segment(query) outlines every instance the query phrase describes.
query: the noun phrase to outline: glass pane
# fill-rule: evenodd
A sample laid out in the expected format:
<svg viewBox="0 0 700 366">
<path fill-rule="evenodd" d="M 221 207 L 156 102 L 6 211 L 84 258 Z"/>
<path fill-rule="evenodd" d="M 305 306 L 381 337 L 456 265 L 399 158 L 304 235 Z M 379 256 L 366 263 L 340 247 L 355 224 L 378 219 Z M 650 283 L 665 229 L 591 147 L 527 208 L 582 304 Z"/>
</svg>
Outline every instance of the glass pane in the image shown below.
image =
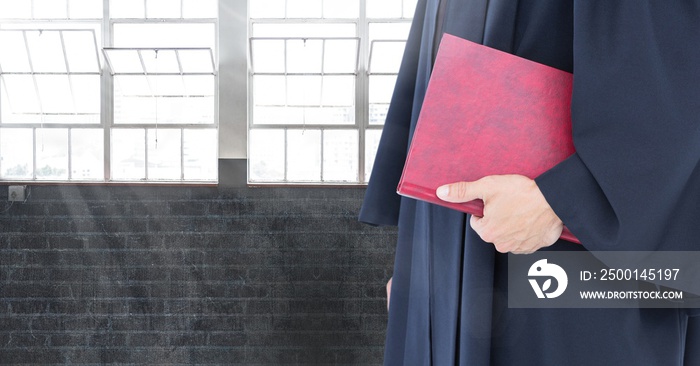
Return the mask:
<svg viewBox="0 0 700 366">
<path fill-rule="evenodd" d="M 181 180 L 181 131 L 178 129 L 147 129 L 148 145 L 148 180 Z"/>
<path fill-rule="evenodd" d="M 369 37 L 370 42 L 376 40 L 403 40 L 407 39 L 410 29 L 410 22 L 400 22 L 396 23 L 369 23 Z"/>
<path fill-rule="evenodd" d="M 253 36 L 256 37 L 342 37 L 356 37 L 356 27 L 354 23 L 315 24 L 311 23 L 306 23 L 288 24 L 253 24 Z"/>
<path fill-rule="evenodd" d="M 251 18 L 285 18 L 285 0 L 257 0 L 248 2 L 250 15 Z"/>
<path fill-rule="evenodd" d="M 146 16 L 149 18 L 181 18 L 181 4 L 179 0 L 146 0 Z"/>
<path fill-rule="evenodd" d="M 320 18 L 322 15 L 322 0 L 287 0 L 287 18 Z"/>
<path fill-rule="evenodd" d="M 110 4 L 110 18 L 145 18 L 145 7 L 144 0 L 121 0 L 115 1 L 113 0 L 109 2 Z"/>
<path fill-rule="evenodd" d="M 69 0 L 69 14 L 70 18 L 75 19 L 97 19 L 102 18 L 103 14 L 103 0 Z"/>
<path fill-rule="evenodd" d="M 120 50 L 110 49 L 105 51 L 110 67 L 113 73 L 143 73 L 144 71 L 138 52 L 134 50 Z"/>
<path fill-rule="evenodd" d="M 405 42 L 374 41 L 371 47 L 369 73 L 398 73 L 403 53 L 405 46 Z"/>
<path fill-rule="evenodd" d="M 402 0 L 367 0 L 367 17 L 372 18 L 400 18 L 402 15 Z"/>
<path fill-rule="evenodd" d="M 60 37 L 58 31 L 27 31 L 26 34 L 32 66 L 35 72 L 66 72 L 66 68 L 64 54 Z"/>
<path fill-rule="evenodd" d="M 178 75 L 174 76 L 168 75 L 149 75 L 148 78 L 152 93 L 159 96 L 181 96 L 185 95 L 184 83 L 182 77 Z"/>
<path fill-rule="evenodd" d="M 40 180 L 64 180 L 68 179 L 68 129 L 37 129 L 36 132 L 36 178 Z"/>
<path fill-rule="evenodd" d="M 120 96 L 152 96 L 153 93 L 149 85 L 147 77 L 143 75 L 117 75 L 114 77 L 115 95 Z"/>
<path fill-rule="evenodd" d="M 322 63 L 323 59 L 322 55 L 323 47 L 323 40 L 287 40 L 287 72 L 292 73 L 322 73 Z"/>
<path fill-rule="evenodd" d="M 183 17 L 188 18 L 218 18 L 218 13 L 217 0 L 183 0 Z M 260 0 L 256 0 L 256 2 Z"/>
<path fill-rule="evenodd" d="M 184 89 L 185 96 L 209 96 L 213 97 L 215 94 L 215 77 L 212 75 L 183 75 L 182 78 L 184 82 L 185 90 Z"/>
<path fill-rule="evenodd" d="M 357 70 L 357 49 L 358 40 L 337 40 L 325 39 L 323 68 L 325 73 L 355 73 Z"/>
<path fill-rule="evenodd" d="M 92 72 L 99 73 L 100 70 L 96 45 L 96 40 L 94 34 L 89 31 L 64 31 L 62 33 L 70 72 Z"/>
<path fill-rule="evenodd" d="M 5 128 L 0 130 L 0 176 L 4 179 L 32 179 L 33 175 L 33 153 L 34 148 L 33 139 L 33 129 L 15 129 Z"/>
<path fill-rule="evenodd" d="M 180 71 L 175 52 L 171 50 L 161 50 L 157 51 L 151 50 L 141 50 L 140 53 L 148 74 L 172 73 L 180 73 Z"/>
<path fill-rule="evenodd" d="M 29 121 L 18 120 L 14 120 L 22 114 L 39 114 L 41 110 L 39 104 L 34 83 L 31 75 L 2 75 L 0 79 L 2 82 L 0 92 L 3 96 L 2 123 L 20 123 Z M 14 118 L 10 117 L 8 113 L 12 113 Z"/>
<path fill-rule="evenodd" d="M 323 181 L 357 182 L 358 178 L 358 134 L 357 130 L 327 130 L 323 132 Z"/>
<path fill-rule="evenodd" d="M 287 180 L 292 181 L 319 181 L 321 178 L 321 131 L 317 130 L 287 130 Z"/>
<path fill-rule="evenodd" d="M 354 106 L 355 92 L 354 76 L 324 76 L 323 80 L 322 106 Z"/>
<path fill-rule="evenodd" d="M 117 180 L 141 180 L 145 179 L 145 131 L 140 129 L 112 129 L 112 162 L 111 160 L 112 179 Z"/>
<path fill-rule="evenodd" d="M 75 112 L 69 79 L 67 75 L 36 75 L 36 80 L 39 93 L 42 110 L 43 114 L 71 114 Z"/>
<path fill-rule="evenodd" d="M 71 179 L 78 180 L 102 180 L 104 177 L 104 134 L 102 129 L 71 129 Z"/>
<path fill-rule="evenodd" d="M 380 141 L 382 130 L 374 129 L 369 129 L 365 131 L 365 182 L 369 181 L 377 151 L 378 146 Z"/>
<path fill-rule="evenodd" d="M 396 75 L 371 75 L 369 79 L 369 124 L 383 124 L 386 118 L 386 117 L 396 81 Z"/>
<path fill-rule="evenodd" d="M 0 18 L 9 19 L 31 19 L 31 0 L 0 0 Z"/>
<path fill-rule="evenodd" d="M 359 0 L 323 0 L 323 18 L 359 18 Z"/>
<path fill-rule="evenodd" d="M 179 50 L 177 53 L 183 73 L 214 73 L 214 66 L 212 54 L 209 50 Z"/>
<path fill-rule="evenodd" d="M 218 168 L 218 147 L 217 130 L 213 129 L 186 129 L 184 132 L 184 143 L 183 147 L 184 155 L 184 180 L 216 180 Z"/>
<path fill-rule="evenodd" d="M 99 123 L 100 103 L 100 75 L 71 75 L 71 81 L 72 91 L 74 96 L 74 100 L 77 113 L 81 115 L 86 114 L 92 114 L 92 118 L 91 123 Z"/>
<path fill-rule="evenodd" d="M 252 129 L 249 134 L 250 139 L 249 148 L 249 176 L 251 181 L 283 181 L 285 173 L 285 141 L 284 130 Z"/>
<path fill-rule="evenodd" d="M 199 47 L 216 49 L 215 25 L 210 23 L 204 24 L 114 24 L 114 47 L 166 48 L 171 47 Z"/>
<path fill-rule="evenodd" d="M 254 100 L 255 105 L 272 105 L 282 106 L 286 104 L 286 85 L 284 76 L 273 76 L 257 75 L 253 77 Z"/>
<path fill-rule="evenodd" d="M 414 15 L 417 4 L 417 0 L 403 0 L 403 17 L 406 18 L 412 18 Z"/>
<path fill-rule="evenodd" d="M 126 123 L 135 124 L 153 124 L 157 123 L 166 124 L 178 124 L 182 123 L 205 124 L 209 124 L 214 123 L 214 97 L 125 97 L 121 97 L 115 97 L 115 123 L 120 124 Z"/>
<path fill-rule="evenodd" d="M 298 106 L 310 105 L 317 106 L 321 104 L 321 86 L 322 76 L 288 76 L 287 81 L 288 86 L 287 93 L 287 100 L 289 105 Z"/>
<path fill-rule="evenodd" d="M 36 19 L 67 18 L 67 7 L 66 0 L 34 0 L 33 2 L 34 18 Z"/>
<path fill-rule="evenodd" d="M 253 40 L 251 43 L 252 68 L 254 73 L 283 73 L 285 70 L 285 40 Z"/>
<path fill-rule="evenodd" d="M 19 31 L 0 31 L 0 49 L 4 50 L 0 54 L 0 66 L 4 72 L 29 72 L 31 71 L 25 42 L 23 32 Z"/>
</svg>

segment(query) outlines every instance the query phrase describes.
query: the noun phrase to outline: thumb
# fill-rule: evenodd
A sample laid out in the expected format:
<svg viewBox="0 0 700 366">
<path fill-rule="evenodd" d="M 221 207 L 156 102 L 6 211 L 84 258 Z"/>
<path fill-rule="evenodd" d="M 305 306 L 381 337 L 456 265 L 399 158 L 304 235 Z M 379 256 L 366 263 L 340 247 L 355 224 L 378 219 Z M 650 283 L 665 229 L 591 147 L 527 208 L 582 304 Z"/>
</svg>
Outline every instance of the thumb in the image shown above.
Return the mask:
<svg viewBox="0 0 700 366">
<path fill-rule="evenodd" d="M 473 182 L 459 182 L 443 185 L 436 190 L 437 197 L 445 201 L 455 203 L 461 203 L 483 198 L 486 193 L 486 188 L 481 179 Z"/>
</svg>

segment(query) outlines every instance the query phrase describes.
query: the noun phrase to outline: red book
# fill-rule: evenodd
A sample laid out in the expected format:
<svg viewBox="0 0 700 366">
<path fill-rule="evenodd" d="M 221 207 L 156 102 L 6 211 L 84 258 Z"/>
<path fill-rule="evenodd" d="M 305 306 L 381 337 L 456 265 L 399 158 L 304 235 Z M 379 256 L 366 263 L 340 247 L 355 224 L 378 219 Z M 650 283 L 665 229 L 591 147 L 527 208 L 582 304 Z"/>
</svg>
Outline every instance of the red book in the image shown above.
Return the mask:
<svg viewBox="0 0 700 366">
<path fill-rule="evenodd" d="M 474 181 L 488 175 L 519 174 L 534 178 L 551 168 L 575 152 L 572 139 L 570 106 L 572 89 L 572 74 L 453 36 L 445 34 L 442 39 L 398 189 L 399 194 L 479 216 L 483 216 L 483 202 L 479 200 L 463 203 L 450 203 L 440 200 L 434 192 L 440 185 L 461 181 Z M 565 227 L 562 239 L 580 243 Z"/>
</svg>

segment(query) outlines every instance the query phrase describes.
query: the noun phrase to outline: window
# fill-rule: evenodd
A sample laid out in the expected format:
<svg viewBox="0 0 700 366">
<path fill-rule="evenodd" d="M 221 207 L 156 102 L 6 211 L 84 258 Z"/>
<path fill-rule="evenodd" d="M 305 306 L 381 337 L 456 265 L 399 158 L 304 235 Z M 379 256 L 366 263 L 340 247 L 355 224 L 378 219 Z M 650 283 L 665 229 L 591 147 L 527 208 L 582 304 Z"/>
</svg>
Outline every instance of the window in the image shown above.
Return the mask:
<svg viewBox="0 0 700 366">
<path fill-rule="evenodd" d="M 216 181 L 217 177 L 217 26 L 218 8 L 215 0 L 0 0 L 0 179 L 21 181 L 176 182 Z"/>
<path fill-rule="evenodd" d="M 249 181 L 256 183 L 364 183 L 368 181 L 406 40 L 416 0 L 256 0 L 250 2 L 250 64 Z"/>
</svg>

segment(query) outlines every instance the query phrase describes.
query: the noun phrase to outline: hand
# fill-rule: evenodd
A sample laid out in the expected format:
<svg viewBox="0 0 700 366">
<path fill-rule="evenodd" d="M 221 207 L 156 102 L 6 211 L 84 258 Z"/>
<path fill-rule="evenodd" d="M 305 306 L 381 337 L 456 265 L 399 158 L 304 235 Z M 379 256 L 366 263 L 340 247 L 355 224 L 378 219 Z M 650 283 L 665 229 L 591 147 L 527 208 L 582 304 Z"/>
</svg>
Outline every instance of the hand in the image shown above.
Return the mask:
<svg viewBox="0 0 700 366">
<path fill-rule="evenodd" d="M 483 217 L 472 216 L 470 222 L 471 226 L 483 240 L 494 244 L 497 251 L 502 253 L 527 254 L 534 252 L 543 247 L 552 245 L 560 236 L 563 229 L 563 223 L 549 206 L 541 192 L 533 180 L 521 175 L 495 175 L 486 177 L 473 182 L 460 182 L 444 185 L 438 188 L 436 193 L 441 200 L 458 203 L 481 199 L 484 203 L 484 210 Z"/>
</svg>

